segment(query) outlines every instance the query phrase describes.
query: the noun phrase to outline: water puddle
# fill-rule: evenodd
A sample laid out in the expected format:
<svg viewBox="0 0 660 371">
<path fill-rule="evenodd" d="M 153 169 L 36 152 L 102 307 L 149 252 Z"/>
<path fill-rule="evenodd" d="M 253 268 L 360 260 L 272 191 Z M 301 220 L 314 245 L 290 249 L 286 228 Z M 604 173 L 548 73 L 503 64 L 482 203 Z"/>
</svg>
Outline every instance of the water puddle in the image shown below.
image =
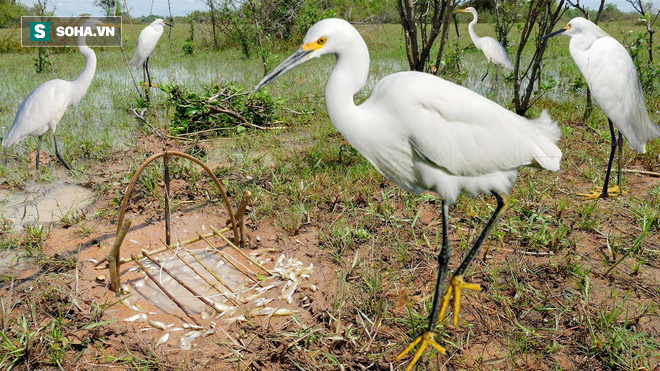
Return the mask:
<svg viewBox="0 0 660 371">
<path fill-rule="evenodd" d="M 124 289 L 132 292 L 133 296 L 121 303 L 132 310 L 132 315 L 122 320 L 126 322 L 136 322 L 147 327 L 140 330 L 160 329 L 162 336 L 154 341 L 155 347 L 168 342 L 171 336 L 178 339 L 178 346 L 182 349 L 191 349 L 194 339 L 212 334 L 235 322 L 241 322 L 254 317 L 268 318 L 275 316 L 290 316 L 300 311 L 299 303 L 293 302 L 293 294 L 302 286 L 316 290 L 306 282 L 314 268 L 313 264 L 305 265 L 295 258 L 287 258 L 282 254 L 274 262 L 274 257 L 267 252 L 250 252 L 255 264 L 251 264 L 246 258 L 230 248 L 185 250 L 181 247 L 175 256 L 173 252 L 160 254 L 158 259 L 160 266 L 146 260 L 142 264 L 149 273 L 190 315 L 202 320 L 203 325 L 194 325 L 184 321 L 183 327 L 176 327 L 175 323 L 166 324 L 167 319 L 161 315 L 177 313 L 183 320 L 183 312 L 161 288 L 135 266 L 125 272 L 137 277 L 127 280 Z M 262 274 L 256 264 L 271 266 L 272 275 Z M 157 309 L 153 313 L 145 308 Z"/>
<path fill-rule="evenodd" d="M 216 253 L 209 250 L 194 251 L 194 257 L 189 254 L 181 254 L 184 263 L 175 256 L 164 257 L 160 263 L 163 267 L 185 283 L 191 289 L 208 300 L 217 303 L 224 304 L 228 301 L 223 294 L 231 297 L 236 296 L 232 293 L 240 292 L 242 286 L 248 283 L 248 277 L 229 264 Z M 200 314 L 206 305 L 194 296 L 185 288 L 154 264 L 145 261 L 145 266 L 154 277 L 178 300 L 185 303 L 185 307 L 193 313 Z M 148 300 L 163 312 L 172 313 L 180 310 L 152 281 L 146 278 L 130 282 L 137 293 L 144 299 Z M 216 277 L 220 278 L 224 282 L 220 283 Z M 212 275 L 206 268 L 210 269 Z"/>
<path fill-rule="evenodd" d="M 45 224 L 61 221 L 63 217 L 72 215 L 92 204 L 94 200 L 94 191 L 76 184 L 61 181 L 50 183 L 35 183 L 27 184 L 24 190 L 0 190 L 0 216 L 11 220 L 14 230 L 20 230 L 23 225 L 36 223 Z"/>
</svg>

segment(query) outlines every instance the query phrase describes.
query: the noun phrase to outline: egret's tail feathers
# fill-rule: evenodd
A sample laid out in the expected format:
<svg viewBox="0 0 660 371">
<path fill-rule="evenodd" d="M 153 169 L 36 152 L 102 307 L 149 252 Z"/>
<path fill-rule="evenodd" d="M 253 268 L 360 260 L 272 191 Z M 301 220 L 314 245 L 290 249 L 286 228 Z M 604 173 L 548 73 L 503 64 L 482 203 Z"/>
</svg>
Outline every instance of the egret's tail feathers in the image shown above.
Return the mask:
<svg viewBox="0 0 660 371">
<path fill-rule="evenodd" d="M 510 60 L 507 59 L 503 64 L 502 64 L 504 68 L 510 71 L 513 71 L 514 69 L 514 67 Z"/>
<path fill-rule="evenodd" d="M 547 111 L 543 111 L 540 116 L 531 122 L 539 129 L 539 133 L 542 137 L 536 142 L 538 151 L 534 156 L 534 162 L 536 166 L 553 171 L 559 170 L 562 155 L 561 151 L 556 144 L 559 140 L 561 135 L 561 130 L 556 122 L 552 120 Z"/>
<path fill-rule="evenodd" d="M 129 62 L 130 65 L 134 67 L 138 67 L 140 65 L 138 55 L 137 57 L 137 52 Z"/>
<path fill-rule="evenodd" d="M 18 142 L 22 139 L 20 136 L 16 135 L 16 132 L 10 129 L 10 130 L 4 138 L 3 138 L 2 142 L 2 146 L 5 150 Z"/>
</svg>

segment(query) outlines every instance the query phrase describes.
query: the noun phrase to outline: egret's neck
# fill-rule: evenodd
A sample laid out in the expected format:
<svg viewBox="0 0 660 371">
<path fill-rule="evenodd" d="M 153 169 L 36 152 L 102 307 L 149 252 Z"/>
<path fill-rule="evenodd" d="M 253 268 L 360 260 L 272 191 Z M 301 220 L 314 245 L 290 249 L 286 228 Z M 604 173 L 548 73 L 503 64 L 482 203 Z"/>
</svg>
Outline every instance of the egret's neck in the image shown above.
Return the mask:
<svg viewBox="0 0 660 371">
<path fill-rule="evenodd" d="M 73 103 L 74 104 L 80 101 L 91 83 L 95 72 L 97 60 L 94 51 L 86 45 L 85 38 L 84 36 L 78 36 L 78 44 L 79 52 L 85 57 L 86 61 L 84 69 L 78 78 L 72 82 L 77 86 L 72 97 Z"/>
<path fill-rule="evenodd" d="M 591 46 L 599 37 L 594 35 L 587 35 L 583 33 L 582 34 L 572 37 L 569 43 L 570 50 L 587 51 Z"/>
<path fill-rule="evenodd" d="M 360 36 L 336 54 L 337 60 L 327 84 L 325 91 L 325 98 L 328 113 L 333 124 L 337 129 L 341 133 L 345 136 L 350 137 L 347 134 L 355 123 L 357 112 L 357 107 L 354 101 L 354 96 L 365 86 L 369 71 L 369 55 L 367 47 L 362 38 Z"/>
<path fill-rule="evenodd" d="M 477 13 L 472 13 L 474 18 L 473 19 L 469 24 L 468 28 L 470 36 L 473 42 L 478 49 L 481 49 L 481 39 L 476 33 L 474 29 L 474 27 L 477 23 L 478 21 L 478 17 Z"/>
</svg>

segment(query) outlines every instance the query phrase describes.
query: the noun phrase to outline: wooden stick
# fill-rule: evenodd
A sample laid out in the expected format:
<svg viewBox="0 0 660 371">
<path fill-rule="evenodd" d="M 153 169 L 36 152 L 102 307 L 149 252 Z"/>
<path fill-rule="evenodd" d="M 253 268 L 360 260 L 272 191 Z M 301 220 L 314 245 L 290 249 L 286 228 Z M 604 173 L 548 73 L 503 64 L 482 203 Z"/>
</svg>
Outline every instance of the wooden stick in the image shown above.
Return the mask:
<svg viewBox="0 0 660 371">
<path fill-rule="evenodd" d="M 623 172 L 629 173 L 633 173 L 651 176 L 654 177 L 660 177 L 660 173 L 656 172 L 647 171 L 643 170 L 627 169 L 622 169 Z"/>
<path fill-rule="evenodd" d="M 174 250 L 170 248 L 174 253 L 175 251 L 175 256 L 196 274 L 206 282 L 210 286 L 232 303 L 234 306 L 239 305 L 235 301 L 226 295 L 222 292 L 212 283 L 204 276 L 201 274 L 192 266 L 187 262 Z M 187 252 L 201 264 L 200 260 L 191 252 L 186 250 Z M 223 281 L 218 281 L 222 284 L 226 287 L 230 292 L 231 290 Z M 203 267 L 206 268 L 206 266 L 202 264 Z M 214 277 L 216 276 L 212 273 Z"/>
<path fill-rule="evenodd" d="M 216 305 L 203 296 L 199 294 L 191 288 L 183 281 L 177 277 L 167 269 L 154 259 L 151 258 L 147 252 L 143 250 L 142 253 L 145 257 L 158 267 L 164 272 L 174 279 L 177 283 L 183 287 L 188 291 L 195 297 L 214 310 L 219 312 L 221 311 L 214 306 Z"/>
<path fill-rule="evenodd" d="M 251 197 L 251 192 L 248 190 L 246 190 L 243 195 L 243 198 L 236 212 L 238 216 L 239 229 L 240 233 L 240 239 L 239 243 L 240 247 L 245 247 L 246 241 L 246 235 L 244 223 L 244 214 Z"/>
<path fill-rule="evenodd" d="M 249 261 L 261 269 L 269 275 L 272 276 L 273 274 L 272 272 L 264 267 L 259 263 L 246 254 L 239 248 L 217 230 L 213 227 L 209 227 L 214 231 L 216 235 L 220 237 L 228 243 L 230 247 L 231 247 Z"/>
<path fill-rule="evenodd" d="M 209 273 L 220 283 L 224 286 L 232 293 L 234 293 L 234 290 L 228 285 L 209 268 L 193 253 L 190 251 L 186 249 L 186 253 L 187 252 Z M 204 240 L 206 241 L 205 237 Z"/>
<path fill-rule="evenodd" d="M 116 294 L 121 294 L 121 285 L 120 281 L 118 259 L 119 261 L 120 248 L 126 235 L 130 228 L 131 224 L 131 220 L 126 218 L 114 242 L 111 250 L 106 258 L 108 261 L 110 280 L 110 289 Z"/>
<path fill-rule="evenodd" d="M 164 288 L 156 278 L 152 276 L 144 266 L 140 263 L 138 258 L 135 255 L 131 255 L 131 258 L 140 268 L 146 274 L 148 278 L 158 286 L 168 298 L 176 304 L 196 325 L 201 325 L 196 318 L 191 315 L 185 307 L 184 307 Z"/>
<path fill-rule="evenodd" d="M 251 192 L 248 190 L 246 190 L 243 195 L 243 198 L 241 202 L 234 215 L 234 216 L 237 221 L 239 229 L 240 234 L 240 238 L 239 245 L 243 248 L 246 241 L 246 238 L 244 224 L 244 214 L 247 207 L 249 203 L 251 196 Z M 231 219 L 227 218 L 226 224 L 229 224 L 230 220 Z"/>
<path fill-rule="evenodd" d="M 169 157 L 167 151 L 163 157 L 164 171 L 164 190 L 165 228 L 165 241 L 168 246 L 171 244 L 171 230 L 170 226 L 171 222 L 170 197 L 170 185 L 169 162 Z"/>
<path fill-rule="evenodd" d="M 258 283 L 258 281 L 250 276 L 250 275 L 230 260 L 229 260 L 227 255 L 212 244 L 205 238 L 202 239 L 215 251 L 221 256 L 229 263 L 240 272 L 246 276 L 249 279 L 256 283 Z M 253 274 L 255 273 L 251 272 L 248 268 L 248 271 Z"/>
<path fill-rule="evenodd" d="M 203 240 L 198 233 L 198 237 L 195 237 L 186 241 L 181 242 L 177 245 L 181 246 L 185 246 L 198 241 Z M 108 265 L 102 266 L 100 265 L 107 262 L 107 257 L 105 257 L 96 264 L 95 269 L 100 270 L 108 268 Z M 151 255 L 160 253 L 168 250 L 167 246 L 166 246 L 147 252 Z M 118 266 L 127 263 L 132 260 L 127 258 L 123 258 L 119 260 Z M 202 236 L 208 237 L 212 237 L 216 232 L 210 232 Z M 231 229 L 227 227 L 219 230 L 223 233 L 227 232 L 231 230 Z M 136 256 L 139 260 L 144 258 L 141 254 Z"/>
</svg>

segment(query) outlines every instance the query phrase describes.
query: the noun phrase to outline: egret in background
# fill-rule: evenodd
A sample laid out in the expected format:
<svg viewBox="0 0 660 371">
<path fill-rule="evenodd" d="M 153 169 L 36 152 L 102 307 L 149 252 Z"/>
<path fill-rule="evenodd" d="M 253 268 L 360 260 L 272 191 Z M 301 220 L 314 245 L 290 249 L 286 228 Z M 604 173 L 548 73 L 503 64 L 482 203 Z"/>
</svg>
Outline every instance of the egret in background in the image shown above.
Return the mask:
<svg viewBox="0 0 660 371">
<path fill-rule="evenodd" d="M 500 65 L 511 72 L 514 68 L 503 46 L 498 41 L 491 37 L 479 37 L 474 30 L 474 26 L 478 21 L 478 15 L 474 7 L 469 7 L 461 10 L 457 10 L 457 12 L 468 12 L 473 15 L 473 19 L 468 26 L 470 37 L 475 47 L 483 52 L 488 61 L 487 73 L 482 77 L 482 81 L 485 79 L 489 72 L 490 62 Z"/>
<path fill-rule="evenodd" d="M 55 132 L 59 122 L 69 106 L 76 105 L 85 94 L 94 76 L 97 60 L 94 51 L 86 45 L 85 36 L 79 36 L 77 40 L 78 50 L 86 59 L 85 67 L 79 77 L 72 81 L 56 79 L 45 82 L 33 90 L 21 104 L 9 131 L 3 140 L 2 145 L 5 149 L 21 141 L 29 136 L 39 137 L 36 154 L 36 168 L 39 169 L 39 160 L 40 148 L 43 135 L 49 131 L 52 135 L 55 152 L 57 157 L 67 169 L 72 170 L 67 162 L 63 159 L 58 150 Z M 102 24 L 98 19 L 88 19 L 83 23 L 82 27 L 95 27 Z"/>
<path fill-rule="evenodd" d="M 645 153 L 645 143 L 660 135 L 660 127 L 650 121 L 641 84 L 634 63 L 624 47 L 620 43 L 591 21 L 579 17 L 571 20 L 564 28 L 544 36 L 546 38 L 561 34 L 571 37 L 569 48 L 571 55 L 585 79 L 596 103 L 608 118 L 611 137 L 611 149 L 603 187 L 602 190 L 595 190 L 583 195 L 587 200 L 619 195 L 621 191 L 621 169 L 623 136 L 626 138 L 631 148 L 639 153 Z M 619 146 L 617 187 L 608 187 L 615 151 Z M 619 134 L 617 140 L 614 127 L 618 129 Z"/>
<path fill-rule="evenodd" d="M 163 24 L 173 28 L 173 25 L 167 23 L 162 19 L 156 19 L 140 32 L 133 58 L 128 62 L 135 67 L 142 66 L 143 68 L 143 81 L 148 83 L 147 87 L 152 87 L 152 85 L 148 68 L 148 64 L 151 53 L 154 51 L 157 44 L 164 31 Z"/>
<path fill-rule="evenodd" d="M 398 356 L 399 360 L 416 345 L 421 344 L 407 370 L 412 368 L 429 344 L 444 355 L 445 350 L 435 342 L 433 332 L 436 321 L 441 318 L 453 290 L 454 294 L 454 324 L 457 320 L 461 289 L 480 290 L 480 285 L 465 283 L 462 276 L 508 203 L 508 194 L 516 179 L 520 166 L 532 166 L 555 171 L 559 169 L 561 151 L 556 145 L 560 135 L 559 127 L 545 113 L 536 120 L 526 119 L 467 89 L 432 75 L 418 72 L 400 72 L 385 77 L 375 86 L 370 97 L 360 105 L 355 105 L 354 96 L 366 85 L 369 69 L 369 54 L 366 44 L 356 29 L 347 22 L 339 19 L 326 19 L 315 24 L 308 32 L 301 47 L 260 81 L 254 90 L 260 89 L 291 69 L 309 60 L 327 54 L 336 55 L 336 63 L 327 83 L 325 94 L 327 111 L 335 128 L 386 178 L 405 189 L 418 194 L 426 190 L 434 191 L 442 197 L 442 247 L 438 258 L 439 270 L 428 328 Z M 451 279 L 450 285 L 440 310 L 439 301 L 450 256 L 448 225 L 448 209 L 462 191 L 471 194 L 492 193 L 498 204 L 481 234 Z"/>
</svg>

